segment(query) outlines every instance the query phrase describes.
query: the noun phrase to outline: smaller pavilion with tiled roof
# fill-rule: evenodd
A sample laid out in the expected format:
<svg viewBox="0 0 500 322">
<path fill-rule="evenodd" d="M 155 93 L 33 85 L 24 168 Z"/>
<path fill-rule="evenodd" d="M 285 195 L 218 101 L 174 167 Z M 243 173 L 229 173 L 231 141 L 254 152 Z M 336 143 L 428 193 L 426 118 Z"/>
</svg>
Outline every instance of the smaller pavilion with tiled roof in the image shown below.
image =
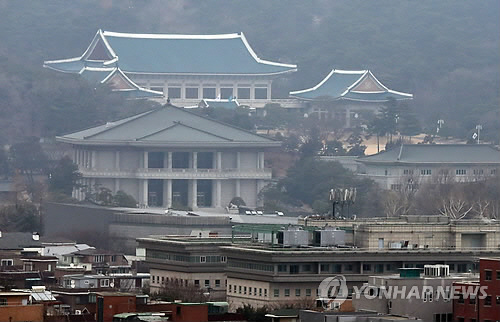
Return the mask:
<svg viewBox="0 0 500 322">
<path fill-rule="evenodd" d="M 328 118 L 334 118 L 345 115 L 345 127 L 351 127 L 352 116 L 356 116 L 360 112 L 364 110 L 377 111 L 381 105 L 391 100 L 410 100 L 414 97 L 412 94 L 391 90 L 384 85 L 368 70 L 343 70 L 333 69 L 323 80 L 313 87 L 307 89 L 290 92 L 290 97 L 298 99 L 308 104 L 312 113 L 317 113 L 319 118 L 323 119 Z"/>
</svg>

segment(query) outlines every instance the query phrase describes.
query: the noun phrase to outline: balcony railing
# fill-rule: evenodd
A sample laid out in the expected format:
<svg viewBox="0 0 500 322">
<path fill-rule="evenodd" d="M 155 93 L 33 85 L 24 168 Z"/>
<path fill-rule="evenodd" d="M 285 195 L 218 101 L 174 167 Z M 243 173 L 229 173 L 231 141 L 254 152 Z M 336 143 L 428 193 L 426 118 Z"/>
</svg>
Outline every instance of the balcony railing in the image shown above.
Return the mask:
<svg viewBox="0 0 500 322">
<path fill-rule="evenodd" d="M 268 168 L 257 169 L 237 169 L 233 168 L 219 169 L 201 169 L 185 168 L 181 169 L 175 168 L 141 168 L 124 170 L 126 169 L 97 169 L 81 168 L 80 171 L 85 178 L 119 178 L 142 179 L 271 179 L 272 175 L 272 170 Z"/>
</svg>

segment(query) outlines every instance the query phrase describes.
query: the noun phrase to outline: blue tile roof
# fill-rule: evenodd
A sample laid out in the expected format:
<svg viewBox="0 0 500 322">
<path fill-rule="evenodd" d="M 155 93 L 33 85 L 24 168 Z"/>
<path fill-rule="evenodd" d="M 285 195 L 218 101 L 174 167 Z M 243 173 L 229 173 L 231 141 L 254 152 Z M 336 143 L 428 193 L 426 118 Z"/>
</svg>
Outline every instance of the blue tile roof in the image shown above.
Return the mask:
<svg viewBox="0 0 500 322">
<path fill-rule="evenodd" d="M 119 67 L 125 73 L 191 74 L 224 75 L 272 75 L 295 71 L 296 65 L 277 63 L 260 59 L 249 45 L 243 33 L 214 35 L 179 35 L 157 34 L 136 34 L 109 32 L 99 30 L 85 53 L 79 58 L 44 62 L 45 67 L 65 72 L 78 72 L 85 66 L 100 64 L 100 67 Z M 94 56 L 105 57 L 100 61 L 96 61 L 93 54 L 95 48 L 108 51 L 104 53 L 99 53 Z"/>
<path fill-rule="evenodd" d="M 315 86 L 311 88 L 297 91 L 291 91 L 289 96 L 304 100 L 337 100 L 341 99 L 357 101 L 374 102 L 382 102 L 387 101 L 392 98 L 397 100 L 406 99 L 412 99 L 413 95 L 407 93 L 399 92 L 389 89 L 376 79 L 374 75 L 368 70 L 355 71 L 337 70 L 333 69 L 324 79 Z"/>
<path fill-rule="evenodd" d="M 203 99 L 201 103 L 202 106 L 205 107 L 218 108 L 235 109 L 240 106 L 240 105 L 236 99 Z"/>
</svg>

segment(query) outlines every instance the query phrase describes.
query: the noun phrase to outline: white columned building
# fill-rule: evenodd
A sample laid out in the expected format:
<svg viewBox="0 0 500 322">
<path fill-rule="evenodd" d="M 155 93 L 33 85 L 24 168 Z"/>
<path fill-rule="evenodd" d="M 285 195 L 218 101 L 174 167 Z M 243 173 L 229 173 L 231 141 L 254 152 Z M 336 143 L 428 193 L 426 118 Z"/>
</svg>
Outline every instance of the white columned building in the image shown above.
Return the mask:
<svg viewBox="0 0 500 322">
<path fill-rule="evenodd" d="M 114 193 L 120 190 L 132 195 L 141 206 L 174 208 L 185 207 L 194 209 L 201 207 L 221 208 L 227 206 L 233 197 L 241 197 L 249 207 L 259 206 L 258 193 L 263 188 L 265 181 L 271 179 L 271 170 L 265 167 L 265 151 L 281 146 L 280 142 L 240 129 L 220 123 L 171 105 L 161 107 L 135 116 L 56 138 L 61 142 L 72 144 L 75 151 L 74 160 L 82 174 L 83 184 L 108 188 Z M 74 190 L 74 197 L 81 200 L 85 198 L 85 194 L 80 190 Z"/>
</svg>

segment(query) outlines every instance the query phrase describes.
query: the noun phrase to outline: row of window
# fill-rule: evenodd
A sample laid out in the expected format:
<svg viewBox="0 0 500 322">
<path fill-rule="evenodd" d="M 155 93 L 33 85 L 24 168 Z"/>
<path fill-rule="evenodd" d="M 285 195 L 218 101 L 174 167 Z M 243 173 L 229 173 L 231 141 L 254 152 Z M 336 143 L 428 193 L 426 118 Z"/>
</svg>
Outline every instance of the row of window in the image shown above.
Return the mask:
<svg viewBox="0 0 500 322">
<path fill-rule="evenodd" d="M 492 297 L 491 295 L 487 295 L 484 299 L 484 305 L 487 306 L 491 306 L 492 304 Z M 469 297 L 469 301 L 468 304 L 473 305 L 477 304 L 476 303 L 476 296 L 471 294 Z M 458 298 L 457 302 L 460 304 L 464 304 L 465 302 L 465 300 L 463 294 L 458 294 Z M 500 305 L 500 296 L 496 296 L 496 305 Z"/>
<path fill-rule="evenodd" d="M 226 263 L 226 257 L 218 255 L 202 256 L 192 256 L 176 254 L 172 254 L 160 251 L 147 250 L 146 258 L 150 258 L 167 260 L 184 262 L 199 263 Z"/>
<path fill-rule="evenodd" d="M 217 90 L 215 85 L 203 85 L 203 87 L 194 84 L 192 85 L 187 85 L 184 89 L 184 98 L 189 99 L 215 99 L 217 96 Z M 229 87 L 220 87 L 219 94 L 221 99 L 227 99 L 232 97 L 236 97 L 240 99 L 250 99 L 251 89 L 249 85 L 238 87 L 235 91 L 232 85 L 226 85 Z M 151 84 L 150 89 L 155 91 L 164 92 L 165 96 L 174 99 L 182 98 L 182 89 L 181 85 L 171 85 L 166 88 L 164 88 L 162 84 Z M 268 99 L 268 89 L 266 84 L 257 84 L 254 89 L 254 95 L 255 99 Z M 143 86 L 146 84 L 142 84 L 139 86 Z"/>
<path fill-rule="evenodd" d="M 273 265 L 265 264 L 252 263 L 246 262 L 233 261 L 229 263 L 228 264 L 229 267 L 240 268 L 252 270 L 257 270 L 262 271 L 273 272 L 274 270 Z"/>
<path fill-rule="evenodd" d="M 486 270 L 484 271 L 485 273 L 485 281 L 490 281 L 492 280 L 493 272 L 490 270 Z M 497 270 L 496 273 L 496 280 L 499 281 L 500 281 L 500 271 Z"/>
<path fill-rule="evenodd" d="M 198 287 L 211 288 L 209 287 L 220 288 L 222 285 L 220 279 L 216 279 L 212 281 L 208 279 L 203 280 L 203 286 L 198 279 L 195 280 L 191 283 L 188 279 L 170 278 L 169 277 L 152 275 L 151 278 L 151 284 L 158 284 L 162 285 L 170 283 L 177 285 L 186 287 L 188 286 L 195 285 L 193 286 Z"/>
<path fill-rule="evenodd" d="M 425 176 L 432 175 L 432 169 L 420 169 L 420 175 Z M 455 175 L 467 175 L 468 173 L 467 169 L 455 169 Z M 485 170 L 483 169 L 473 169 L 472 173 L 475 175 L 483 175 L 485 174 Z M 412 169 L 404 169 L 403 172 L 404 175 L 410 175 L 410 176 L 414 174 L 414 170 Z M 438 171 L 439 175 L 448 175 L 450 174 L 448 169 L 441 169 Z M 492 175 L 496 175 L 497 173 L 497 169 L 490 169 L 489 174 Z M 388 170 L 385 170 L 385 175 L 388 175 Z"/>
<path fill-rule="evenodd" d="M 267 297 L 268 295 L 268 291 L 266 288 L 262 288 L 250 287 L 238 285 L 233 285 L 229 284 L 228 287 L 227 291 L 228 293 L 239 294 L 254 296 Z"/>
</svg>

